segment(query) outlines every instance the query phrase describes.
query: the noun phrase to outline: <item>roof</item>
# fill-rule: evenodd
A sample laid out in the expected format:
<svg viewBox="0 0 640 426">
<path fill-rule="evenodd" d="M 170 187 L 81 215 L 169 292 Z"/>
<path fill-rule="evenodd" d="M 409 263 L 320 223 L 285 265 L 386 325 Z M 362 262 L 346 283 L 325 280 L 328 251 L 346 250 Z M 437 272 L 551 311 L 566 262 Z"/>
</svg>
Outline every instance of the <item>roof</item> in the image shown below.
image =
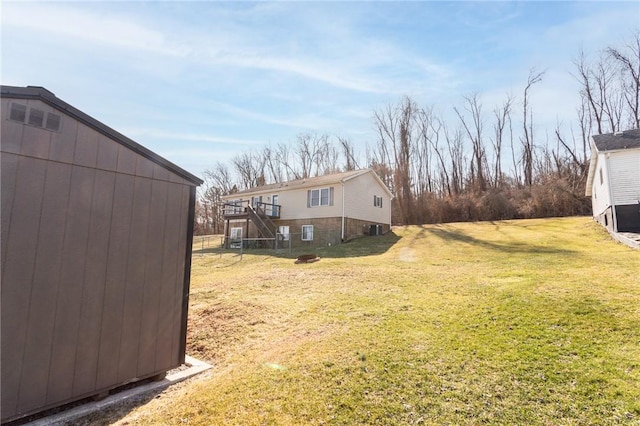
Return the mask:
<svg viewBox="0 0 640 426">
<path fill-rule="evenodd" d="M 618 133 L 612 133 L 593 136 L 593 141 L 598 151 L 607 151 L 627 149 L 640 148 L 640 129 L 633 129 Z"/>
<path fill-rule="evenodd" d="M 270 184 L 244 190 L 222 197 L 227 199 L 236 197 L 240 195 L 244 195 L 264 193 L 282 189 L 289 190 L 301 188 L 324 186 L 338 183 L 342 183 L 354 178 L 371 172 L 379 182 L 382 187 L 392 196 L 391 192 L 372 169 L 359 169 L 361 170 L 350 171 L 339 173 L 289 181 L 285 182 Z"/>
<path fill-rule="evenodd" d="M 85 113 L 58 98 L 50 91 L 42 87 L 35 86 L 19 87 L 2 85 L 0 88 L 0 98 L 24 99 L 39 100 L 57 109 L 119 143 L 127 147 L 142 156 L 178 175 L 197 186 L 203 183 L 201 179 L 183 169 L 136 142 L 104 124 Z"/>
</svg>

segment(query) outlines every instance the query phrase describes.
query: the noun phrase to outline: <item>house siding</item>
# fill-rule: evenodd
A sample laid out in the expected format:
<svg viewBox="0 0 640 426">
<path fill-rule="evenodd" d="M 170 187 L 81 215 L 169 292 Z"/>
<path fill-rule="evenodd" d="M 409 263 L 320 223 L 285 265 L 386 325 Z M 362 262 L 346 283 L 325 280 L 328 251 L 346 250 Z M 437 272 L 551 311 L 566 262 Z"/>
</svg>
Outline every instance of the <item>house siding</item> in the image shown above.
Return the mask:
<svg viewBox="0 0 640 426">
<path fill-rule="evenodd" d="M 326 186 L 307 188 L 303 188 L 285 191 L 279 193 L 275 192 L 269 195 L 278 195 L 278 201 L 279 205 L 283 206 L 280 218 L 281 220 L 314 219 L 327 218 L 341 216 L 342 212 L 342 189 L 340 184 L 331 184 Z M 314 189 L 319 189 L 322 188 L 333 188 L 333 205 L 308 207 L 308 191 Z"/>
<path fill-rule="evenodd" d="M 349 180 L 345 183 L 345 197 L 346 201 L 345 216 L 349 218 L 357 219 L 380 224 L 390 224 L 390 216 L 391 198 L 387 192 L 379 185 L 374 176 L 370 173 L 366 173 Z M 373 199 L 375 195 L 383 198 L 382 208 L 374 206 Z"/>
<path fill-rule="evenodd" d="M 603 214 L 611 205 L 611 197 L 609 189 L 609 173 L 606 159 L 603 154 L 598 154 L 598 163 L 595 172 L 592 188 L 592 202 L 593 216 L 597 217 Z M 603 177 L 603 183 L 600 182 L 600 176 L 601 172 Z"/>
<path fill-rule="evenodd" d="M 109 390 L 124 383 L 158 374 L 180 365 L 183 356 L 180 352 L 185 279 L 186 253 L 190 253 L 187 235 L 190 218 L 189 202 L 195 185 L 88 126 L 40 101 L 20 99 L 16 102 L 62 115 L 62 127 L 58 133 L 2 118 L 0 151 L 2 208 L 1 408 L 3 422 Z M 1 110 L 8 111 L 11 100 L 3 97 Z"/>
<path fill-rule="evenodd" d="M 607 161 L 607 165 L 609 169 L 609 176 L 612 182 L 611 189 L 611 204 L 618 205 L 628 205 L 637 204 L 640 199 L 640 149 L 630 150 L 612 152 Z"/>
</svg>

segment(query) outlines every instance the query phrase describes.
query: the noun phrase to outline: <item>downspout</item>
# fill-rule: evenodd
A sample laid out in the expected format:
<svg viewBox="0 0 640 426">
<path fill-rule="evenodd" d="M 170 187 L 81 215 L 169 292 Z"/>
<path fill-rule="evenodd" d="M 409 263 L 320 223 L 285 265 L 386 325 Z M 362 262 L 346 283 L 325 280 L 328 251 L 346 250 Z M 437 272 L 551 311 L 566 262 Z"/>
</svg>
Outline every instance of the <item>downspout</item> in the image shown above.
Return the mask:
<svg viewBox="0 0 640 426">
<path fill-rule="evenodd" d="M 610 154 L 606 152 L 605 156 L 605 162 L 607 170 L 607 181 L 611 203 L 612 214 L 613 228 L 613 232 L 618 232 L 617 220 L 617 216 L 613 191 L 611 184 L 609 160 Z"/>
<path fill-rule="evenodd" d="M 342 189 L 342 207 L 341 228 L 341 241 L 344 242 L 345 234 L 345 188 L 344 181 L 341 181 Z"/>
</svg>

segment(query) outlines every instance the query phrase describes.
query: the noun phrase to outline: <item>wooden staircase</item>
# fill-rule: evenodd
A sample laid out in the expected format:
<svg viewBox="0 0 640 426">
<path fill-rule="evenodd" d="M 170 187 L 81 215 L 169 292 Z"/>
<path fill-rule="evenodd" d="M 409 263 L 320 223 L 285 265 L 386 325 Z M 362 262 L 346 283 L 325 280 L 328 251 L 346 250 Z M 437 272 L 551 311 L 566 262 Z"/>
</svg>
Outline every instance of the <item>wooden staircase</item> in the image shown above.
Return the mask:
<svg viewBox="0 0 640 426">
<path fill-rule="evenodd" d="M 250 203 L 247 208 L 247 212 L 251 220 L 256 226 L 259 232 L 263 238 L 275 238 L 276 232 L 277 230 L 275 225 L 264 211 L 262 207 L 259 204 L 255 209 Z"/>
</svg>

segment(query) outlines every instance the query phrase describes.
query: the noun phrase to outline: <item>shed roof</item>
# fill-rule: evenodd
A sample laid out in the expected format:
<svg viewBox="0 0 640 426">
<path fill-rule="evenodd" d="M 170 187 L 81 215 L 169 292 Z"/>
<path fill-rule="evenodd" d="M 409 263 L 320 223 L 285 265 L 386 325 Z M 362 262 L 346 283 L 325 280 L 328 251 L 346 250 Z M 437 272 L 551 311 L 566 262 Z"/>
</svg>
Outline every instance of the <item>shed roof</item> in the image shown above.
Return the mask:
<svg viewBox="0 0 640 426">
<path fill-rule="evenodd" d="M 19 87 L 2 85 L 0 88 L 0 97 L 4 98 L 23 99 L 30 99 L 39 100 L 59 110 L 139 154 L 148 159 L 185 179 L 197 186 L 203 183 L 201 179 L 183 169 L 136 142 L 104 124 L 69 104 L 58 98 L 50 91 L 43 87 L 35 86 Z"/>
<path fill-rule="evenodd" d="M 351 171 L 301 179 L 284 182 L 265 185 L 244 190 L 222 197 L 227 199 L 242 195 L 256 194 L 275 191 L 273 190 L 291 190 L 300 188 L 315 187 L 345 182 L 358 176 L 368 173 L 372 173 L 379 182 L 382 187 L 392 196 L 391 192 L 372 169 L 363 169 Z"/>
<path fill-rule="evenodd" d="M 593 136 L 593 141 L 598 151 L 607 151 L 627 149 L 640 148 L 640 129 L 633 129 L 618 133 L 612 133 Z"/>
</svg>

